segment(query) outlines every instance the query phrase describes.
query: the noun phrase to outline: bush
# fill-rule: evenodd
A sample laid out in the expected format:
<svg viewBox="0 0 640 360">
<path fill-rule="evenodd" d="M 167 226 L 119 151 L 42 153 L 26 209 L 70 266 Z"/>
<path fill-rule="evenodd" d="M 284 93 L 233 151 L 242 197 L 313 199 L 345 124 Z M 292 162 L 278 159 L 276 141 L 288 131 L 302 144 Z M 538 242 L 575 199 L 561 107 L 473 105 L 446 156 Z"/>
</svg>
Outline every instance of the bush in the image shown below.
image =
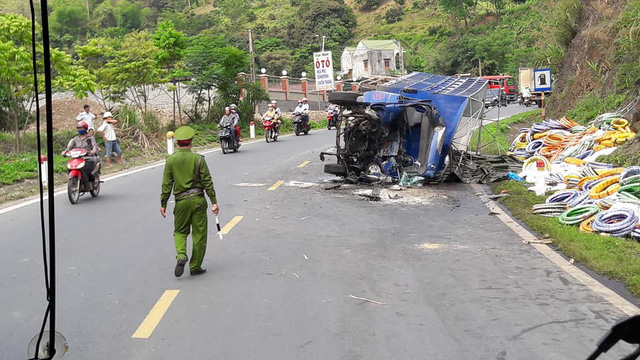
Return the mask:
<svg viewBox="0 0 640 360">
<path fill-rule="evenodd" d="M 567 111 L 566 116 L 571 119 L 580 123 L 585 124 L 594 119 L 601 114 L 615 110 L 623 103 L 625 97 L 622 95 L 610 95 L 604 99 L 592 94 L 590 94 L 578 103 L 574 109 Z"/>
<path fill-rule="evenodd" d="M 396 7 L 389 9 L 385 14 L 385 21 L 388 23 L 393 23 L 397 22 L 401 20 L 403 15 L 403 11 L 401 7 Z"/>
</svg>

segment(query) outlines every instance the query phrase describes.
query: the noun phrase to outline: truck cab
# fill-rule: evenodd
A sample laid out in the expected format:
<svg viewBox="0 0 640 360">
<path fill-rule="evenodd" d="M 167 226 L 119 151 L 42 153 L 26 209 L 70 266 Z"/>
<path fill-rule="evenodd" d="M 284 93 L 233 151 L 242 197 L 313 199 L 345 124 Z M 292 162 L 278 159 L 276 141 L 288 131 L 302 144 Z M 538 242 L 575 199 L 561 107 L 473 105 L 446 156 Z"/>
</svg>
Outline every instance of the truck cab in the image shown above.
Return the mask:
<svg viewBox="0 0 640 360">
<path fill-rule="evenodd" d="M 514 102 L 517 98 L 517 90 L 513 76 L 507 75 L 501 74 L 503 75 L 485 76 L 481 77 L 481 79 L 489 80 L 488 89 L 494 89 L 503 90 L 507 98 L 507 102 Z"/>
</svg>

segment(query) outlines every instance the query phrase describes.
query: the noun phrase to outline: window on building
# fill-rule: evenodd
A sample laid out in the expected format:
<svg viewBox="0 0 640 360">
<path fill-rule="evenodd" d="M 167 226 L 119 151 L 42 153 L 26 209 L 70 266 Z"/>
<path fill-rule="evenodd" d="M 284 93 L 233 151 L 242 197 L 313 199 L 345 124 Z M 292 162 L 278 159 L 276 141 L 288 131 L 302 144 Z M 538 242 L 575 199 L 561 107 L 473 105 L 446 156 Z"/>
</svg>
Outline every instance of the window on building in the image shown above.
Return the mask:
<svg viewBox="0 0 640 360">
<path fill-rule="evenodd" d="M 390 69 L 390 59 L 384 59 L 384 64 L 385 72 L 388 72 Z"/>
<path fill-rule="evenodd" d="M 367 72 L 369 71 L 369 64 L 368 60 L 364 60 L 363 62 L 364 66 L 364 71 Z"/>
</svg>

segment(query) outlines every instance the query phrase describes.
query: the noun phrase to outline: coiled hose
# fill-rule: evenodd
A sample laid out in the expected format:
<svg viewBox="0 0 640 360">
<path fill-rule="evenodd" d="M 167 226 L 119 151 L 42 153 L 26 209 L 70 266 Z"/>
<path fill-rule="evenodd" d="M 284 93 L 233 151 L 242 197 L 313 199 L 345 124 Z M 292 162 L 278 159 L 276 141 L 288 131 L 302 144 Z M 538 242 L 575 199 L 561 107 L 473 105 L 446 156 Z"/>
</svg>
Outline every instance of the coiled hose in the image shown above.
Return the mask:
<svg viewBox="0 0 640 360">
<path fill-rule="evenodd" d="M 539 215 L 550 217 L 556 217 L 563 213 L 567 210 L 566 203 L 545 203 L 533 205 L 532 210 L 533 213 Z"/>
<path fill-rule="evenodd" d="M 632 210 L 626 209 L 618 209 L 614 210 L 609 210 L 599 213 L 594 220 L 591 227 L 597 232 L 609 234 L 618 237 L 623 237 L 631 233 L 638 226 L 638 217 Z"/>
<path fill-rule="evenodd" d="M 600 212 L 600 208 L 595 205 L 580 205 L 561 214 L 559 218 L 559 222 L 565 225 L 575 225 L 579 224 Z"/>
</svg>

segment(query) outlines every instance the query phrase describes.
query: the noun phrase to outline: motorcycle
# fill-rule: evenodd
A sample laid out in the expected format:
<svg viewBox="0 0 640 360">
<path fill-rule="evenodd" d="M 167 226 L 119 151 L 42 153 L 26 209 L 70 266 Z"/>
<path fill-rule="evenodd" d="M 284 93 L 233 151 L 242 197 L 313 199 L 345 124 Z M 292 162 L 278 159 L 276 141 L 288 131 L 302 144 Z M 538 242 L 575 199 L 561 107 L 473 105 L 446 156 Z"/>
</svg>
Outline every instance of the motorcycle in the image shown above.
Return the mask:
<svg viewBox="0 0 640 360">
<path fill-rule="evenodd" d="M 278 133 L 277 135 L 276 127 L 277 123 L 274 119 L 269 117 L 270 118 L 265 118 L 263 121 L 264 133 L 266 142 L 268 143 L 273 141 L 273 142 L 277 141 Z"/>
<path fill-rule="evenodd" d="M 92 197 L 98 197 L 100 190 L 100 174 L 101 164 L 97 160 L 92 173 L 94 180 L 90 182 L 88 175 L 83 170 L 86 164 L 85 156 L 87 156 L 87 151 L 84 149 L 73 149 L 65 153 L 66 156 L 71 158 L 67 164 L 68 174 L 68 182 L 67 186 L 68 198 L 71 204 L 77 204 L 81 195 L 82 195 L 89 191 Z"/>
<path fill-rule="evenodd" d="M 237 138 L 235 130 L 231 124 L 221 124 L 219 132 L 219 138 L 223 154 L 229 153 L 230 151 L 237 152 L 240 146 L 240 144 Z"/>
<path fill-rule="evenodd" d="M 294 113 L 293 116 L 292 123 L 293 121 L 295 135 L 298 136 L 303 132 L 306 136 L 309 132 L 311 127 L 310 126 L 310 121 L 303 121 L 304 115 L 299 113 Z"/>
<path fill-rule="evenodd" d="M 523 105 L 527 106 L 525 107 L 530 107 L 532 103 L 531 98 L 529 97 L 524 98 L 521 94 L 518 99 L 518 104 L 522 106 Z"/>
<path fill-rule="evenodd" d="M 335 109 L 330 109 L 328 110 L 327 111 L 327 130 L 331 130 L 332 127 L 336 128 L 338 123 L 339 110 Z"/>
</svg>

